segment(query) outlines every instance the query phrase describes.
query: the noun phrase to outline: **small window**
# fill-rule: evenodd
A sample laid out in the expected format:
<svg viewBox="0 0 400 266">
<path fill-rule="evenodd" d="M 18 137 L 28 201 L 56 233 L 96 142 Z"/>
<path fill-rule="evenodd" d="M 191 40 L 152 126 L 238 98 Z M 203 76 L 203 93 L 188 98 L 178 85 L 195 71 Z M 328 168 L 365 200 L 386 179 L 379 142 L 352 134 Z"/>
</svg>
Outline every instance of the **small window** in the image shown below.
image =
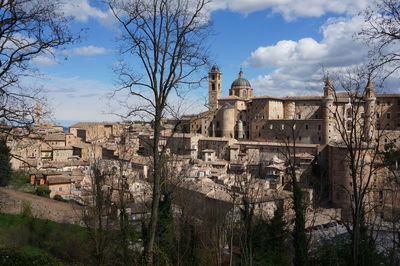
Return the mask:
<svg viewBox="0 0 400 266">
<path fill-rule="evenodd" d="M 380 118 L 380 114 L 378 113 L 376 113 L 376 118 Z"/>
<path fill-rule="evenodd" d="M 300 142 L 302 138 L 300 135 L 299 138 Z"/>
<path fill-rule="evenodd" d="M 319 119 L 319 115 L 317 113 L 315 116 L 315 119 Z"/>
<path fill-rule="evenodd" d="M 308 124 L 305 125 L 305 130 L 308 130 Z"/>
<path fill-rule="evenodd" d="M 321 125 L 318 125 L 318 130 L 321 131 L 321 127 L 322 129 Z"/>
<path fill-rule="evenodd" d="M 62 187 L 59 187 L 59 191 L 61 192 L 62 191 Z"/>
<path fill-rule="evenodd" d="M 387 119 L 391 119 L 391 113 L 386 113 L 386 115 Z"/>
<path fill-rule="evenodd" d="M 298 114 L 298 119 L 301 119 L 301 114 Z"/>
</svg>

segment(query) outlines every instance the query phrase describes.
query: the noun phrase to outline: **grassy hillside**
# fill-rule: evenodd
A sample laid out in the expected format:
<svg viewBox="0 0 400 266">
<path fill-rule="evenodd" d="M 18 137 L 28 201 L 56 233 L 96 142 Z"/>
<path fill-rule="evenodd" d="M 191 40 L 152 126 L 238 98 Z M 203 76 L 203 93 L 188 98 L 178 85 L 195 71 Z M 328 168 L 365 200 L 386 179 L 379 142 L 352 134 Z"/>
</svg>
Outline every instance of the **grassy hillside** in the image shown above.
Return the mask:
<svg viewBox="0 0 400 266">
<path fill-rule="evenodd" d="M 22 215 L 0 214 L 0 265 L 63 265 L 88 264 L 90 251 L 87 244 L 88 237 L 86 228 L 68 224 L 61 224 L 47 220 L 33 218 L 27 209 Z"/>
</svg>

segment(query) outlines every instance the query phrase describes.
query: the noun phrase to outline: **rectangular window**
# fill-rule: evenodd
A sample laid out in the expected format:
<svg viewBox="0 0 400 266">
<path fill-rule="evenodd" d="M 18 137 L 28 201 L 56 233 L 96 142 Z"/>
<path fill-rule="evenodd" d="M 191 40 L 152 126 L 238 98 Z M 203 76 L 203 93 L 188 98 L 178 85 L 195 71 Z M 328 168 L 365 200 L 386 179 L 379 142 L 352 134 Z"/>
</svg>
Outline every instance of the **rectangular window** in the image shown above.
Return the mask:
<svg viewBox="0 0 400 266">
<path fill-rule="evenodd" d="M 321 125 L 318 125 L 318 130 L 321 131 L 321 127 L 322 129 Z"/>
<path fill-rule="evenodd" d="M 386 115 L 387 119 L 391 119 L 391 113 L 386 113 Z"/>
<path fill-rule="evenodd" d="M 298 114 L 298 119 L 301 119 L 301 114 Z"/>
<path fill-rule="evenodd" d="M 306 130 L 308 130 L 308 124 L 306 124 L 305 127 Z"/>
<path fill-rule="evenodd" d="M 62 187 L 59 187 L 59 191 L 61 192 L 62 191 Z"/>
<path fill-rule="evenodd" d="M 315 116 L 315 119 L 319 119 L 319 115 L 317 113 Z"/>
</svg>

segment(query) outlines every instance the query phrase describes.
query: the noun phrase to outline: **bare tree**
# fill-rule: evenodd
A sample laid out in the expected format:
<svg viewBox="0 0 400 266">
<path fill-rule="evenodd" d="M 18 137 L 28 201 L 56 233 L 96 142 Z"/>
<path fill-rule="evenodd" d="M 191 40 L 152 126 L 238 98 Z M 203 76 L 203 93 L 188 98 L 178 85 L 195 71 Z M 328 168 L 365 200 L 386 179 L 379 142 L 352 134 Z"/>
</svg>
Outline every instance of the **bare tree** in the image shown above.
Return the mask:
<svg viewBox="0 0 400 266">
<path fill-rule="evenodd" d="M 365 253 L 369 253 L 368 248 L 372 239 L 367 230 L 372 230 L 375 222 L 377 204 L 375 199 L 378 177 L 383 179 L 388 177 L 379 175 L 382 143 L 390 124 L 387 120 L 384 111 L 379 109 L 379 102 L 376 98 L 375 92 L 370 79 L 370 74 L 358 69 L 354 69 L 335 76 L 334 83 L 327 79 L 326 86 L 326 100 L 330 101 L 326 111 L 333 134 L 331 144 L 333 149 L 342 157 L 343 173 L 342 179 L 334 180 L 333 189 L 337 194 L 331 196 L 342 201 L 341 205 L 347 229 L 351 237 L 352 259 L 352 265 L 365 264 Z"/>
<path fill-rule="evenodd" d="M 400 39 L 400 8 L 398 0 L 376 0 L 362 12 L 365 22 L 361 30 L 358 35 L 361 39 L 365 40 L 370 47 L 371 65 L 372 69 L 380 68 L 383 72 L 386 78 L 395 72 L 400 68 L 400 55 L 398 50 L 398 46 Z"/>
<path fill-rule="evenodd" d="M 35 122 L 35 118 L 36 108 L 41 100 L 40 90 L 28 87 L 22 82 L 21 78 L 26 77 L 35 73 L 31 63 L 34 58 L 40 56 L 51 56 L 57 48 L 74 41 L 77 36 L 73 36 L 69 30 L 70 19 L 63 16 L 60 6 L 62 3 L 58 0 L 0 0 L 0 122 L 0 133 L 8 133 L 17 128 L 21 128 L 25 130 L 29 130 Z"/>
<path fill-rule="evenodd" d="M 298 170 L 297 153 L 297 146 L 299 138 L 304 129 L 305 121 L 296 119 L 300 114 L 295 113 L 291 119 L 288 119 L 282 124 L 275 128 L 275 133 L 278 138 L 277 140 L 282 144 L 281 153 L 285 159 L 287 165 L 286 174 L 287 177 L 286 184 L 291 184 L 290 188 L 293 194 L 293 210 L 295 215 L 294 222 L 293 237 L 294 257 L 293 261 L 294 265 L 308 265 L 308 240 L 304 231 L 306 222 L 305 215 L 305 208 L 303 200 L 303 195 L 300 182 L 300 175 Z M 307 117 L 310 114 L 306 114 Z"/>
<path fill-rule="evenodd" d="M 168 111 L 169 97 L 174 93 L 180 94 L 185 87 L 198 84 L 201 79 L 195 80 L 197 74 L 208 62 L 208 53 L 203 40 L 208 34 L 208 21 L 203 12 L 208 2 L 207 0 L 176 0 L 172 1 L 162 0 L 145 1 L 133 0 L 125 1 L 109 0 L 108 3 L 122 30 L 121 41 L 122 45 L 121 53 L 129 59 L 122 62 L 116 70 L 121 84 L 121 90 L 127 90 L 130 95 L 136 98 L 136 102 L 131 108 L 126 117 L 144 115 L 153 121 L 153 196 L 150 220 L 145 250 L 145 254 L 149 260 L 153 251 L 156 230 L 159 216 L 159 209 L 162 175 L 162 166 L 166 148 L 160 146 L 160 141 L 162 129 L 162 119 Z M 137 67 L 135 72 L 131 67 Z"/>
</svg>

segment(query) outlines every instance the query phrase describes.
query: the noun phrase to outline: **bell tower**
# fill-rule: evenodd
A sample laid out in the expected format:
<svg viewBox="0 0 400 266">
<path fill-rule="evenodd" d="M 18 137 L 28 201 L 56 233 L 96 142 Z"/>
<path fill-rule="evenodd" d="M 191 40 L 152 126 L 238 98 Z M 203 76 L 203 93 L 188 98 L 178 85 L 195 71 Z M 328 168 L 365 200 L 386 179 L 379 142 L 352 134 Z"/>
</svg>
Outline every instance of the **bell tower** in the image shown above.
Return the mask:
<svg viewBox="0 0 400 266">
<path fill-rule="evenodd" d="M 222 74 L 220 71 L 218 66 L 214 65 L 209 73 L 209 85 L 208 98 L 208 102 L 209 110 L 214 110 L 218 109 L 218 100 L 221 96 L 222 84 Z"/>
</svg>

